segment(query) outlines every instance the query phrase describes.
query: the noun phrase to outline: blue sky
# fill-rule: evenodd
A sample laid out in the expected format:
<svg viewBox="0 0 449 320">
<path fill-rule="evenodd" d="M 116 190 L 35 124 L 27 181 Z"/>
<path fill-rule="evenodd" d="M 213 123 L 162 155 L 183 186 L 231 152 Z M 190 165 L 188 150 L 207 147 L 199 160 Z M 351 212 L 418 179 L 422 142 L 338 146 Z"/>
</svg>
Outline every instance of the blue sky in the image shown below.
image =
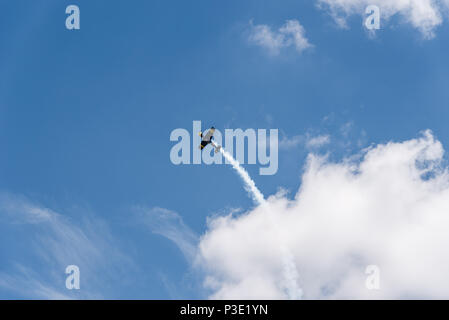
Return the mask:
<svg viewBox="0 0 449 320">
<path fill-rule="evenodd" d="M 204 127 L 213 125 L 218 128 L 277 128 L 284 140 L 299 136 L 329 135 L 332 143 L 323 151 L 338 159 L 373 144 L 412 139 L 425 129 L 431 129 L 444 146 L 449 145 L 448 72 L 449 30 L 446 21 L 435 28 L 435 38 L 427 39 L 399 14 L 392 16 L 373 37 L 363 27 L 361 14 L 348 15 L 348 29 L 338 27 L 328 11 L 317 7 L 317 1 L 131 1 L 2 0 L 0 4 L 0 160 L 0 276 L 0 298 L 50 298 L 54 297 L 163 299 L 168 298 L 204 298 L 208 295 L 201 285 L 201 276 L 171 241 L 156 233 L 142 212 L 158 206 L 177 213 L 183 222 L 176 221 L 196 235 L 205 233 L 207 217 L 234 208 L 245 210 L 253 206 L 239 179 L 228 166 L 174 165 L 170 162 L 170 132 L 177 128 L 191 129 L 193 120 L 201 120 Z M 257 165 L 245 166 L 264 195 L 272 195 L 281 187 L 294 194 L 300 185 L 305 158 L 309 151 L 304 144 L 300 143 L 279 152 L 279 170 L 275 176 L 259 176 Z M 288 20 L 298 20 L 305 30 L 305 36 L 314 47 L 299 53 L 292 47 L 282 48 L 276 56 L 247 39 L 253 25 L 266 25 L 276 31 Z M 80 265 L 82 289 L 78 292 L 65 290 L 65 265 Z M 70 4 L 79 5 L 81 12 L 81 30 L 70 31 L 65 28 L 65 7 Z M 37 211 L 29 208 L 42 208 L 48 215 L 37 222 L 29 216 Z"/>
</svg>

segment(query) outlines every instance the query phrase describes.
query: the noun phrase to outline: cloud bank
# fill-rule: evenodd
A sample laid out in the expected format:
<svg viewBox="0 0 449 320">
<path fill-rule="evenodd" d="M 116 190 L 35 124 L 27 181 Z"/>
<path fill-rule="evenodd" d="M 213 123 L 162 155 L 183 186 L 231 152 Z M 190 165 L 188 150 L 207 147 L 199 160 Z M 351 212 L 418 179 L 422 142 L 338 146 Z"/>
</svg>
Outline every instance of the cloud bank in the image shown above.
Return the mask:
<svg viewBox="0 0 449 320">
<path fill-rule="evenodd" d="M 292 278 L 302 290 L 302 298 L 308 299 L 363 298 L 447 298 L 449 294 L 449 251 L 449 177 L 447 167 L 443 165 L 443 146 L 433 136 L 431 132 L 427 131 L 418 138 L 402 142 L 391 142 L 374 146 L 362 152 L 360 156 L 334 163 L 322 157 L 310 155 L 302 178 L 302 184 L 293 200 L 289 199 L 282 192 L 267 199 L 268 209 L 260 206 L 239 216 L 229 215 L 209 219 L 207 232 L 200 239 L 195 265 L 204 275 L 204 284 L 209 291 L 211 298 L 224 299 L 286 299 L 285 279 L 284 247 L 288 248 L 291 260 L 296 266 L 299 275 Z M 367 277 L 365 270 L 368 265 L 377 265 L 380 271 L 380 290 L 369 290 L 366 286 Z"/>
<path fill-rule="evenodd" d="M 319 7 L 328 11 L 340 27 L 347 27 L 346 20 L 348 16 L 355 15 L 364 15 L 366 7 L 370 5 L 377 5 L 381 11 L 381 19 L 387 20 L 396 15 L 400 16 L 403 22 L 409 24 L 420 32 L 425 38 L 429 39 L 435 36 L 435 30 L 443 21 L 443 17 L 449 7 L 449 2 L 445 0 L 358 0 L 316 0 Z"/>
</svg>

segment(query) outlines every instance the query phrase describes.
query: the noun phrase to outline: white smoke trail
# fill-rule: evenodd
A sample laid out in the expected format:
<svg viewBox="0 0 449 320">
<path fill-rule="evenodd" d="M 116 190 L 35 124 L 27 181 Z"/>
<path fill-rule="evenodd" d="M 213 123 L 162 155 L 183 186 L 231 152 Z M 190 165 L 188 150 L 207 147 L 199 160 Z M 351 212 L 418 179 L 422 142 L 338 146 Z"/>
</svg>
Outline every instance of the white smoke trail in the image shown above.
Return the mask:
<svg viewBox="0 0 449 320">
<path fill-rule="evenodd" d="M 233 158 L 233 156 L 222 148 L 220 148 L 220 151 L 225 158 L 232 166 L 237 172 L 244 182 L 245 184 L 245 188 L 251 195 L 253 199 L 256 203 L 261 205 L 265 203 L 265 200 L 263 195 L 256 186 L 254 181 L 251 178 L 248 173 L 244 168 L 240 166 L 239 162 Z M 214 144 L 215 148 L 217 146 Z"/>
<path fill-rule="evenodd" d="M 285 284 L 283 285 L 285 289 L 290 300 L 297 300 L 302 299 L 303 291 L 298 285 L 299 278 L 299 274 L 297 270 L 296 265 L 294 261 L 294 258 L 291 252 L 287 247 L 282 245 L 281 249 L 283 261 L 283 272 Z"/>
<path fill-rule="evenodd" d="M 285 289 L 289 299 L 294 300 L 302 299 L 302 290 L 298 285 L 299 276 L 293 256 L 287 246 L 283 244 L 284 242 L 280 236 L 281 234 L 274 218 L 268 209 L 268 205 L 264 197 L 251 178 L 248 173 L 232 155 L 219 146 L 212 142 L 214 147 L 219 149 L 222 154 L 228 161 L 236 171 L 245 183 L 245 189 L 249 192 L 256 203 L 263 206 L 263 208 L 267 210 L 267 215 L 272 221 L 272 225 L 275 229 L 280 243 L 281 243 L 281 250 L 282 258 L 284 283 L 281 284 Z"/>
</svg>

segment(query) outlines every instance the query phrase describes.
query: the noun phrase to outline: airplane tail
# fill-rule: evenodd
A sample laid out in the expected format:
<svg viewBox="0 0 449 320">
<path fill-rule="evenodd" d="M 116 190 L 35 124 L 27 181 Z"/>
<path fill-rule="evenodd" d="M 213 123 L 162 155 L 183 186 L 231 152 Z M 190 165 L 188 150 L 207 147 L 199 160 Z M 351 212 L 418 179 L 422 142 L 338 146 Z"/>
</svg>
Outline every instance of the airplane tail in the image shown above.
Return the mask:
<svg viewBox="0 0 449 320">
<path fill-rule="evenodd" d="M 216 143 L 212 141 L 213 142 L 211 142 L 213 146 L 215 149 L 215 153 L 219 153 L 222 147 L 221 146 L 216 144 Z"/>
</svg>

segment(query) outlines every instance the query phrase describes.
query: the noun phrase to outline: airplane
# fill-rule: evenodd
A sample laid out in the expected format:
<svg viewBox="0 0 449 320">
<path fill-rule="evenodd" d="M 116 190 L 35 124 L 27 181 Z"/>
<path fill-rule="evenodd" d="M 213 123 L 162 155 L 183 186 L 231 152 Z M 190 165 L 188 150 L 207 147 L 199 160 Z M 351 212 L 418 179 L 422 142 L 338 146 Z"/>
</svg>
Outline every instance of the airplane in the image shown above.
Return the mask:
<svg viewBox="0 0 449 320">
<path fill-rule="evenodd" d="M 207 145 L 212 144 L 212 145 L 215 149 L 215 153 L 217 153 L 220 151 L 221 147 L 222 146 L 217 145 L 213 140 L 213 136 L 215 132 L 215 128 L 213 127 L 212 126 L 204 136 L 202 131 L 198 134 L 200 135 L 202 139 L 201 143 L 199 147 L 200 150 L 203 150 Z"/>
</svg>

